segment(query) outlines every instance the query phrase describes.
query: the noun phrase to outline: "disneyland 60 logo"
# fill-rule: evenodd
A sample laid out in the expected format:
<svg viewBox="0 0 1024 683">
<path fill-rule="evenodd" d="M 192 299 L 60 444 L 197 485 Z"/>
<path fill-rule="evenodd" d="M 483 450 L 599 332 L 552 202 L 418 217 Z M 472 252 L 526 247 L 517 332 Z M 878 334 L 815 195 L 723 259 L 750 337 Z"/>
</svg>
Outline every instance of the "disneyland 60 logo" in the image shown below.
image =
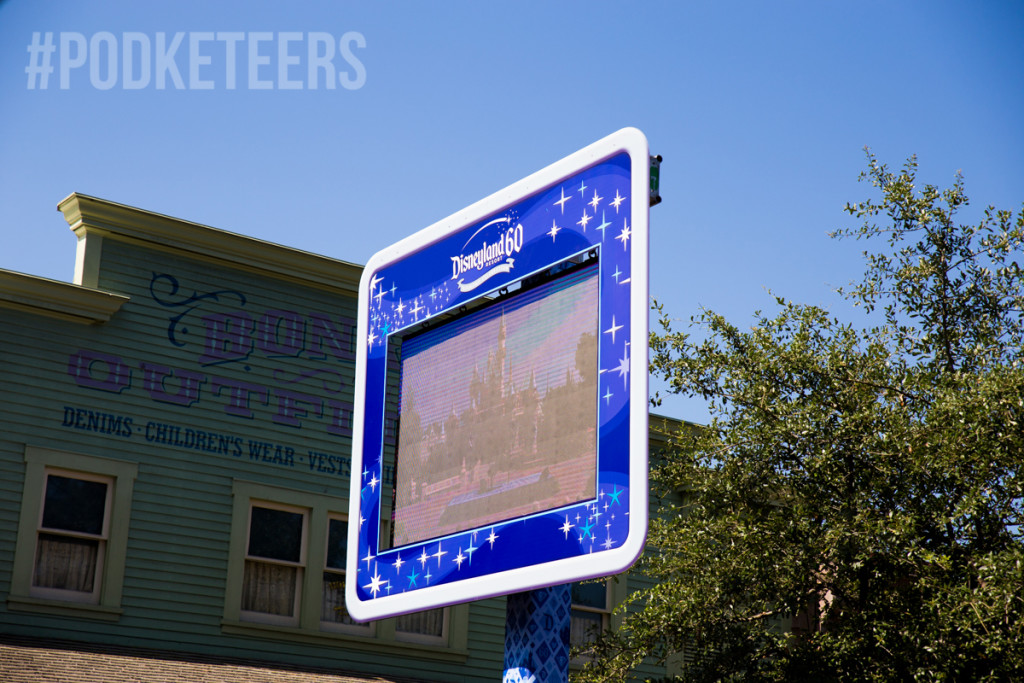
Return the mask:
<svg viewBox="0 0 1024 683">
<path fill-rule="evenodd" d="M 493 220 L 480 227 L 467 241 L 463 249 L 469 246 L 479 234 L 496 225 L 508 227 L 498 228 L 498 238 L 490 241 L 484 240 L 480 247 L 468 253 L 464 252 L 450 257 L 452 268 L 452 280 L 456 280 L 461 292 L 471 292 L 496 274 L 510 272 L 514 266 L 513 255 L 519 253 L 523 246 L 523 227 L 521 223 L 511 226 L 512 218 L 502 217 Z M 486 271 L 468 282 L 464 275 Z"/>
</svg>

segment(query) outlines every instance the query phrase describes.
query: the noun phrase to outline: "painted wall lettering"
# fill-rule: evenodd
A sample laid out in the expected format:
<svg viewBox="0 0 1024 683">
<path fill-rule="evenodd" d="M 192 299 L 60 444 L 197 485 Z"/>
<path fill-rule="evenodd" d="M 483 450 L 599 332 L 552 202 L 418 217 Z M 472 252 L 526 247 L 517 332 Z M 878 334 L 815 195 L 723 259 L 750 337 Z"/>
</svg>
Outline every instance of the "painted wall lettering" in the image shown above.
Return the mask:
<svg viewBox="0 0 1024 683">
<path fill-rule="evenodd" d="M 68 374 L 77 386 L 112 393 L 140 391 L 154 402 L 195 409 L 215 410 L 238 420 L 265 420 L 298 430 L 316 425 L 332 436 L 351 437 L 352 403 L 343 373 L 351 373 L 355 355 L 355 321 L 344 316 L 273 308 L 254 309 L 245 293 L 228 289 L 189 292 L 175 275 L 154 272 L 149 283 L 150 295 L 159 308 L 167 311 L 166 339 L 179 365 L 149 359 L 131 360 L 103 350 L 80 349 L 68 356 Z M 207 440 L 196 429 L 185 436 L 170 431 L 159 423 L 146 424 L 147 435 L 160 444 L 167 438 L 188 448 L 190 443 L 200 444 L 199 450 L 208 450 L 220 441 Z M 260 381 L 253 381 L 252 367 L 258 360 L 263 369 Z M 233 443 L 216 446 L 217 452 L 238 451 Z M 389 410 L 388 422 L 398 418 Z"/>
<path fill-rule="evenodd" d="M 95 410 L 65 406 L 63 416 L 62 426 L 75 429 L 95 432 L 129 438 L 132 434 L 132 418 Z"/>
<path fill-rule="evenodd" d="M 202 340 L 195 340 L 199 365 L 211 365 L 245 361 L 254 353 L 267 358 L 307 358 L 313 360 L 333 359 L 348 362 L 354 361 L 355 320 L 344 316 L 333 316 L 318 312 L 306 314 L 296 311 L 273 309 L 253 311 L 248 305 L 248 299 L 243 293 L 232 290 L 219 290 L 201 294 L 195 291 L 185 296 L 177 277 L 166 273 L 154 273 L 150 283 L 150 292 L 154 302 L 174 313 L 168 316 L 167 339 L 176 347 L 187 347 L 195 329 L 202 329 Z"/>
<path fill-rule="evenodd" d="M 224 409 L 227 414 L 245 418 L 252 419 L 255 413 L 251 408 L 250 403 L 253 398 L 262 405 L 267 405 L 269 398 L 269 390 L 263 386 L 247 382 L 214 376 L 211 380 L 211 388 L 215 396 L 220 396 L 226 389 L 227 402 Z"/>
<path fill-rule="evenodd" d="M 117 414 L 89 407 L 64 405 L 61 414 L 61 426 L 68 429 L 92 432 L 125 439 L 139 439 L 153 445 L 232 457 L 237 461 L 249 465 L 269 465 L 292 468 L 304 467 L 312 474 L 335 476 L 347 480 L 351 473 L 351 457 L 344 455 L 310 449 L 303 451 L 293 446 L 242 435 L 201 429 L 158 420 L 143 421 L 129 415 Z M 384 484 L 394 486 L 395 467 L 385 462 L 383 469 Z"/>
<path fill-rule="evenodd" d="M 143 372 L 143 386 L 153 400 L 187 406 L 194 404 L 199 400 L 200 386 L 206 382 L 206 377 L 202 374 L 180 369 L 176 371 L 170 367 L 143 362 L 139 364 Z M 172 386 L 176 383 L 177 387 L 171 391 Z"/>
<path fill-rule="evenodd" d="M 204 353 L 199 356 L 199 364 L 206 365 L 234 362 L 247 359 L 253 348 L 252 333 L 254 328 L 252 319 L 248 314 L 240 312 L 205 315 L 202 318 L 206 332 Z"/>
<path fill-rule="evenodd" d="M 84 350 L 69 355 L 68 366 L 68 372 L 80 386 L 116 393 L 124 391 L 131 384 L 131 369 L 116 356 L 96 351 Z"/>
<path fill-rule="evenodd" d="M 341 436 L 351 436 L 352 402 L 344 400 L 324 398 L 316 394 L 278 387 L 271 387 L 142 361 L 138 365 L 142 379 L 142 388 L 153 401 L 189 407 L 203 403 L 204 398 L 216 402 L 225 414 L 246 419 L 257 418 L 255 407 L 265 407 L 268 416 L 274 423 L 300 429 L 311 418 L 323 423 L 326 432 Z M 81 349 L 69 358 L 69 374 L 78 386 L 119 393 L 131 387 L 132 369 L 121 357 Z M 339 376 L 336 387 L 330 393 L 340 393 L 343 386 Z M 322 383 L 313 388 L 324 392 L 326 385 Z M 389 421 L 398 417 L 390 411 Z"/>
<path fill-rule="evenodd" d="M 267 311 L 261 316 L 256 329 L 256 342 L 258 350 L 270 357 L 297 357 L 305 349 L 305 320 L 297 313 L 290 311 Z"/>
</svg>

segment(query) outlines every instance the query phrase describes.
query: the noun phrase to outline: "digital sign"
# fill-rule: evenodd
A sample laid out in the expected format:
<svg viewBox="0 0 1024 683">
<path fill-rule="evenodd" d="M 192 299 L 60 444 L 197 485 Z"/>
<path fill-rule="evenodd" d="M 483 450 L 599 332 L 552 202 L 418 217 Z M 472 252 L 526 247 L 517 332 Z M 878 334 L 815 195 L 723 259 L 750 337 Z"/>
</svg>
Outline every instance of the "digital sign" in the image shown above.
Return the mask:
<svg viewBox="0 0 1024 683">
<path fill-rule="evenodd" d="M 346 596 L 349 615 L 363 621 L 616 573 L 627 569 L 643 550 L 647 523 L 647 368 L 649 159 L 646 140 L 637 129 L 624 129 L 375 254 L 364 268 L 359 297 Z"/>
<path fill-rule="evenodd" d="M 392 546 L 401 546 L 591 499 L 596 495 L 597 349 L 597 267 L 595 263 L 528 291 L 506 297 L 464 317 L 402 341 L 398 441 Z"/>
</svg>

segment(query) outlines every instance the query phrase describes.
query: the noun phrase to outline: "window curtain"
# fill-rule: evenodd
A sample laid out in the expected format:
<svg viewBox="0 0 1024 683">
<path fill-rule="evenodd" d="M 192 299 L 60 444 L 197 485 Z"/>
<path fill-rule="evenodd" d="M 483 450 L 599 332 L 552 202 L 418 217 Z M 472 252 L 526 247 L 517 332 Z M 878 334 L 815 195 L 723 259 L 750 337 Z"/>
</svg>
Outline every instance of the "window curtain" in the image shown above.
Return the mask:
<svg viewBox="0 0 1024 683">
<path fill-rule="evenodd" d="M 570 644 L 573 646 L 585 646 L 595 641 L 602 628 L 603 622 L 603 616 L 599 613 L 580 611 L 574 610 L 571 615 L 570 636 Z"/>
<path fill-rule="evenodd" d="M 296 590 L 299 568 L 247 560 L 245 564 L 242 593 L 242 610 L 290 617 L 295 614 Z"/>
<path fill-rule="evenodd" d="M 351 625 L 357 624 L 348 614 L 345 608 L 345 582 L 344 574 L 324 571 L 323 578 L 321 621 Z"/>
<path fill-rule="evenodd" d="M 396 630 L 402 632 L 441 637 L 443 636 L 444 616 L 444 609 L 440 608 L 406 615 L 397 618 L 396 625 Z"/>
<path fill-rule="evenodd" d="M 48 534 L 39 534 L 37 554 L 32 585 L 43 588 L 53 588 L 88 593 L 93 593 L 100 544 L 99 540 L 69 538 Z"/>
</svg>

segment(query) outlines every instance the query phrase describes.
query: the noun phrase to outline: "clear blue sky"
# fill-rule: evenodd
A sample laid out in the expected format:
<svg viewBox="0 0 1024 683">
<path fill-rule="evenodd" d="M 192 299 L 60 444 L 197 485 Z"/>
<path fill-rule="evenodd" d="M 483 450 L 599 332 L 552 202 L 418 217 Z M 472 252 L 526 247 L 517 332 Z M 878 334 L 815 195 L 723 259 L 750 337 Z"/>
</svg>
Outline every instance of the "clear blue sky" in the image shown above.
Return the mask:
<svg viewBox="0 0 1024 683">
<path fill-rule="evenodd" d="M 766 289 L 795 300 L 826 305 L 842 317 L 853 315 L 831 291 L 860 275 L 859 243 L 832 242 L 825 233 L 849 222 L 843 204 L 867 197 L 869 187 L 857 182 L 865 144 L 894 168 L 917 153 L 923 180 L 946 186 L 961 169 L 976 211 L 989 204 L 1017 210 L 1024 199 L 1024 2 L 709 2 L 171 2 L 89 2 L 81 0 L 0 0 L 0 267 L 66 281 L 72 277 L 75 238 L 54 206 L 75 191 L 358 263 L 395 241 L 624 126 L 643 129 L 654 153 L 663 155 L 662 204 L 651 210 L 651 292 L 680 320 L 707 306 L 742 324 L 754 310 L 773 307 Z M 321 33 L 349 51 L 335 52 L 331 64 L 350 87 L 338 87 L 310 89 L 305 52 Z M 257 78 L 270 89 L 249 87 L 249 42 L 236 43 L 235 89 L 228 88 L 227 42 L 216 34 L 268 32 L 269 42 L 256 42 Z M 52 75 L 27 74 L 36 33 L 53 33 Z M 157 39 L 169 46 L 178 31 L 184 41 L 172 55 L 183 87 L 164 69 L 164 89 L 156 88 Z M 661 411 L 674 416 L 703 422 L 707 413 L 695 402 L 675 401 Z M 129 88 L 122 71 L 125 33 L 136 42 L 131 77 L 146 87 Z M 280 46 L 303 61 L 286 71 L 282 90 L 277 67 Z M 189 39 L 197 33 L 195 84 L 209 89 L 191 88 Z M 146 73 L 139 56 L 146 43 L 153 58 Z M 113 40 L 118 52 L 113 72 L 105 49 Z"/>
</svg>

